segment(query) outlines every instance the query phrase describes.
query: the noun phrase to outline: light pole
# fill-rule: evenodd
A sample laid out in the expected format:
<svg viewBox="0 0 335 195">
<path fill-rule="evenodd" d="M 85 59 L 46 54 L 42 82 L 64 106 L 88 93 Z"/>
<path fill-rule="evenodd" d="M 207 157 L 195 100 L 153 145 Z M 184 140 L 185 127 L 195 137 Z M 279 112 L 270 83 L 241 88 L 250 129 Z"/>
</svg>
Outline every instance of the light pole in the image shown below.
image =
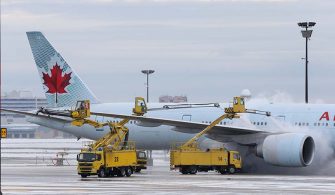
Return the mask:
<svg viewBox="0 0 335 195">
<path fill-rule="evenodd" d="M 306 43 L 305 50 L 306 50 L 305 57 L 305 102 L 307 105 L 308 101 L 308 40 L 310 39 L 313 30 L 308 30 L 308 28 L 314 27 L 316 23 L 314 22 L 299 22 L 298 25 L 299 26 L 303 28 L 304 30 L 300 31 L 302 32 L 303 39 L 304 38 L 306 39 Z"/>
<path fill-rule="evenodd" d="M 149 102 L 149 74 L 151 74 L 155 72 L 154 70 L 143 70 L 141 71 L 142 73 L 147 75 L 147 81 L 146 85 L 147 91 L 147 102 Z"/>
</svg>

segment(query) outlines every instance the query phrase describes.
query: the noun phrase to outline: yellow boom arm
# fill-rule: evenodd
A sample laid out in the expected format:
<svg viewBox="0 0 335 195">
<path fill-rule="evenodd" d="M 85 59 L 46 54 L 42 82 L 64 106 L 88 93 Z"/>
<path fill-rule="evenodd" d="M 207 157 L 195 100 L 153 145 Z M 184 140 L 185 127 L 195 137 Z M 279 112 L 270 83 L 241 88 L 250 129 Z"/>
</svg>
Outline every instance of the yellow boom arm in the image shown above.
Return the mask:
<svg viewBox="0 0 335 195">
<path fill-rule="evenodd" d="M 203 130 L 197 134 L 192 138 L 180 147 L 180 149 L 192 149 L 196 148 L 195 144 L 198 139 L 209 131 L 216 125 L 221 121 L 227 118 L 231 119 L 235 118 L 239 118 L 240 117 L 236 114 L 246 112 L 244 101 L 245 100 L 241 97 L 234 97 L 233 106 L 234 107 L 231 107 L 225 108 L 225 114 L 224 114 L 215 120 L 208 126 Z"/>
<path fill-rule="evenodd" d="M 112 145 L 112 149 L 117 149 L 122 141 L 123 141 L 125 137 L 129 130 L 125 125 L 125 124 L 129 122 L 130 118 L 126 118 L 117 123 L 108 122 L 103 124 L 97 123 L 103 126 L 107 126 L 107 124 L 110 128 L 110 132 L 108 133 L 93 144 L 91 146 L 93 150 L 97 150 L 100 147 L 104 147 L 108 145 Z M 135 105 L 133 109 L 133 115 L 138 116 L 143 116 L 147 111 L 146 102 L 145 104 L 144 98 L 140 97 L 136 97 L 135 100 Z"/>
</svg>

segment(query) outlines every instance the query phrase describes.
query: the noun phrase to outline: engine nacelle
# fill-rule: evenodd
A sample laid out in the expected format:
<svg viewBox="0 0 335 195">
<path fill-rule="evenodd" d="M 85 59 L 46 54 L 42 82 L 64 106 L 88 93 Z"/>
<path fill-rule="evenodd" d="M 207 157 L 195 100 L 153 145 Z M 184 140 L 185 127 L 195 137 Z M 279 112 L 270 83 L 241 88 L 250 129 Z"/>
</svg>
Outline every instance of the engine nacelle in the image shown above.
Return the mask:
<svg viewBox="0 0 335 195">
<path fill-rule="evenodd" d="M 314 141 L 312 137 L 305 134 L 293 133 L 283 133 L 285 134 L 271 135 L 267 136 L 264 140 L 263 143 L 257 146 L 257 156 L 263 157 L 264 161 L 270 164 L 279 166 L 294 167 L 304 167 L 310 165 L 312 162 L 314 157 L 315 147 Z"/>
</svg>

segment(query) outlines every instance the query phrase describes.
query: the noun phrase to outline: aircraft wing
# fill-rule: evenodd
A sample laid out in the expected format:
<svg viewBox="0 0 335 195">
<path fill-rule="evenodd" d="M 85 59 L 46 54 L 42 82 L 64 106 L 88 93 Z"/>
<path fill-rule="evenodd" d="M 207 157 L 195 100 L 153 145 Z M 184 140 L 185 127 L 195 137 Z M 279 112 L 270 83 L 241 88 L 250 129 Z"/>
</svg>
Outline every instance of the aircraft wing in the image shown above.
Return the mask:
<svg viewBox="0 0 335 195">
<path fill-rule="evenodd" d="M 179 120 L 159 118 L 142 116 L 138 116 L 119 114 L 102 113 L 96 112 L 91 112 L 92 115 L 94 115 L 115 118 L 129 118 L 130 120 L 134 120 L 139 121 L 144 124 L 143 126 L 152 127 L 162 125 L 174 126 L 176 131 L 187 133 L 197 133 L 201 130 L 207 127 L 209 125 L 203 123 Z M 257 129 L 251 129 L 243 127 L 216 125 L 210 132 L 209 135 L 213 136 L 228 135 L 243 135 L 261 133 L 268 133 Z M 31 112 L 14 110 L 5 109 L 1 109 L 2 112 L 8 112 L 20 114 L 29 116 L 42 118 L 49 119 L 51 118 L 60 122 L 71 122 L 71 120 L 69 119 L 62 118 L 45 115 L 41 114 L 37 115 Z"/>
<path fill-rule="evenodd" d="M 155 124 L 157 124 L 156 126 L 162 125 L 175 126 L 177 131 L 181 131 L 187 133 L 196 133 L 205 128 L 209 125 L 207 124 L 201 123 L 188 121 L 158 118 L 142 116 L 125 115 L 121 114 L 111 114 L 107 113 L 91 112 L 92 115 L 94 115 L 115 118 L 129 118 L 130 120 L 134 120 L 149 124 L 153 124 L 147 126 L 155 126 Z M 211 135 L 219 134 L 222 135 L 243 135 L 248 134 L 263 133 L 265 132 L 257 129 L 250 129 L 243 127 L 233 127 L 220 125 L 216 125 L 210 132 Z"/>
<path fill-rule="evenodd" d="M 49 116 L 41 114 L 37 115 L 35 114 L 37 113 L 34 113 L 26 111 L 11 110 L 9 109 L 0 109 L 2 113 L 3 112 L 8 112 L 13 113 L 20 114 L 28 116 L 43 118 L 47 118 L 48 119 L 53 118 L 51 119 L 57 120 L 61 122 L 71 122 L 71 120 L 67 120 L 62 118 Z"/>
</svg>

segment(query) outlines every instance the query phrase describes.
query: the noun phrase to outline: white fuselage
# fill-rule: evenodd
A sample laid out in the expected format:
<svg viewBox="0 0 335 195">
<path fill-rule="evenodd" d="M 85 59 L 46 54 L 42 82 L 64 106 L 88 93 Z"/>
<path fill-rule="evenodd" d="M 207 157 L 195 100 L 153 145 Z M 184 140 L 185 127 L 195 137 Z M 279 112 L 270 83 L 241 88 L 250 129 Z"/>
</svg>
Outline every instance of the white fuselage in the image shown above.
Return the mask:
<svg viewBox="0 0 335 195">
<path fill-rule="evenodd" d="M 303 132 L 308 134 L 319 133 L 325 134 L 333 140 L 335 139 L 335 105 L 331 104 L 265 104 L 261 105 L 257 104 L 247 103 L 248 108 L 267 111 L 271 112 L 271 117 L 253 114 L 241 114 L 242 118 L 230 120 L 228 119 L 222 121 L 219 125 L 226 126 L 242 127 L 253 129 L 263 130 L 269 133 L 292 132 Z M 130 121 L 127 125 L 130 131 L 129 140 L 135 141 L 138 148 L 147 149 L 169 149 L 174 142 L 183 142 L 191 138 L 198 130 L 194 130 L 163 125 L 155 124 L 143 124 L 137 121 Z M 149 111 L 146 115 L 151 117 L 198 122 L 208 124 L 223 114 L 224 112 L 223 108 L 229 105 L 222 103 L 219 108 L 214 107 L 196 108 L 188 108 L 169 110 Z M 108 127 L 101 129 L 97 129 L 91 126 L 87 125 L 80 127 L 71 126 L 70 123 L 65 123 L 60 121 L 40 119 L 36 117 L 30 117 L 30 122 L 67 132 L 75 135 L 78 137 L 83 137 L 96 140 L 104 135 L 109 131 Z M 94 112 L 124 114 L 131 114 L 133 103 L 104 103 L 102 104 L 92 104 L 90 109 Z M 229 142 L 231 141 L 243 144 L 248 144 L 257 143 L 257 136 L 253 135 L 227 135 L 217 141 Z M 116 121 L 120 119 L 93 116 L 92 119 L 99 121 Z M 148 105 L 149 108 L 160 108 L 166 104 L 153 103 Z"/>
</svg>

